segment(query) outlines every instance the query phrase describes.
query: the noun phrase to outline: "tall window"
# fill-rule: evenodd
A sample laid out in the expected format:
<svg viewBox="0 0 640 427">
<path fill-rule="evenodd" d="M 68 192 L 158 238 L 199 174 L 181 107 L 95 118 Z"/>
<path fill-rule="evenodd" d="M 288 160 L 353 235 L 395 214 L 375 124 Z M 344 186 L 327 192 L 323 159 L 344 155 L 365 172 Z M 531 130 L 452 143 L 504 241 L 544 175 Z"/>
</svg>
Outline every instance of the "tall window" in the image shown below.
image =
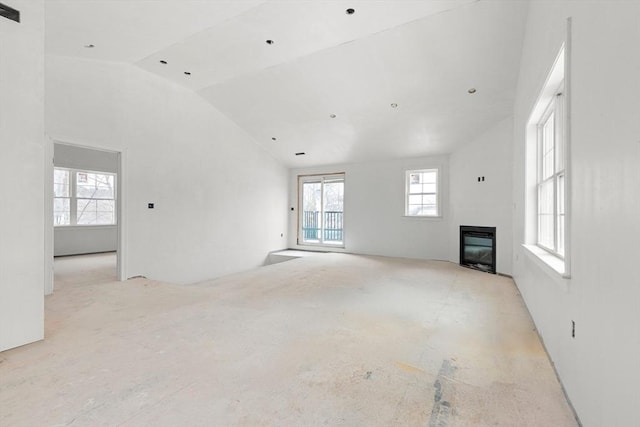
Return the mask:
<svg viewBox="0 0 640 427">
<path fill-rule="evenodd" d="M 564 133 L 563 125 L 564 121 L 564 98 L 561 85 L 549 103 L 537 127 L 537 137 L 538 141 L 537 154 L 537 211 L 538 215 L 537 228 L 537 244 L 563 258 L 565 250 L 565 178 Z"/>
<path fill-rule="evenodd" d="M 337 246 L 344 246 L 344 174 L 299 176 L 299 215 L 298 244 Z"/>
<path fill-rule="evenodd" d="M 438 183 L 439 173 L 438 169 L 426 169 L 424 170 L 411 170 L 406 172 L 406 196 L 405 213 L 407 216 L 428 217 L 435 217 L 439 216 L 438 189 Z"/>
<path fill-rule="evenodd" d="M 570 152 L 570 77 L 566 72 L 569 68 L 569 56 L 563 44 L 560 50 L 534 105 L 526 126 L 525 163 L 525 222 L 524 247 L 534 256 L 564 278 L 570 278 L 571 262 L 570 229 Z"/>
<path fill-rule="evenodd" d="M 54 168 L 54 226 L 75 225 L 111 225 L 116 223 L 116 178 L 115 174 L 70 169 Z"/>
</svg>

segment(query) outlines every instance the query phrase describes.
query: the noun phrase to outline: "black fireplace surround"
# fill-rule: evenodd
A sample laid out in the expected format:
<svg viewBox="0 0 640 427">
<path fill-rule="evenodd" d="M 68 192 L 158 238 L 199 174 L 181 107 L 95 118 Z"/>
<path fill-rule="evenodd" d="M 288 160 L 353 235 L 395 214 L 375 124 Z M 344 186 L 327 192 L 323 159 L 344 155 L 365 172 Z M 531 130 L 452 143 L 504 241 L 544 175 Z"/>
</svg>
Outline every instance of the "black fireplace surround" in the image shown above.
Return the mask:
<svg viewBox="0 0 640 427">
<path fill-rule="evenodd" d="M 460 265 L 486 272 L 496 274 L 496 241 L 495 236 L 497 227 L 460 226 Z"/>
</svg>

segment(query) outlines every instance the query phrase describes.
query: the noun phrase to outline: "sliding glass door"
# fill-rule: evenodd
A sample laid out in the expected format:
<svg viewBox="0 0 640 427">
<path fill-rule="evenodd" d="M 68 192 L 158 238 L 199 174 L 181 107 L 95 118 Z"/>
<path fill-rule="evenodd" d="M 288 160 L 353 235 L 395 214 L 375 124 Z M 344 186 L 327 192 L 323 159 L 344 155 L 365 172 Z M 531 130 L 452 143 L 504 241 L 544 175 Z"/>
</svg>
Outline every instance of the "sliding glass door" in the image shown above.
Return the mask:
<svg viewBox="0 0 640 427">
<path fill-rule="evenodd" d="M 343 220 L 344 214 L 344 174 L 299 176 L 299 221 L 298 244 L 305 244 L 344 247 L 344 224 Z"/>
</svg>

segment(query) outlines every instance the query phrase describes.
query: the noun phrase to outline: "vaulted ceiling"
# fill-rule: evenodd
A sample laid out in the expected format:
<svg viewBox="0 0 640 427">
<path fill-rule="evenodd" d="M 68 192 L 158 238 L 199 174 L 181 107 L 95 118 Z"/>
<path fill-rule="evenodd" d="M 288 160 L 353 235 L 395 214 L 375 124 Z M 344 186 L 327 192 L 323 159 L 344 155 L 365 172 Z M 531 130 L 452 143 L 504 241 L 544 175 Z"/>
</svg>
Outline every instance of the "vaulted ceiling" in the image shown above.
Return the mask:
<svg viewBox="0 0 640 427">
<path fill-rule="evenodd" d="M 128 63 L 194 90 L 253 137 L 256 142 L 289 167 L 296 167 L 449 153 L 511 114 L 528 2 L 513 0 L 182 0 L 46 0 L 46 54 Z"/>
</svg>

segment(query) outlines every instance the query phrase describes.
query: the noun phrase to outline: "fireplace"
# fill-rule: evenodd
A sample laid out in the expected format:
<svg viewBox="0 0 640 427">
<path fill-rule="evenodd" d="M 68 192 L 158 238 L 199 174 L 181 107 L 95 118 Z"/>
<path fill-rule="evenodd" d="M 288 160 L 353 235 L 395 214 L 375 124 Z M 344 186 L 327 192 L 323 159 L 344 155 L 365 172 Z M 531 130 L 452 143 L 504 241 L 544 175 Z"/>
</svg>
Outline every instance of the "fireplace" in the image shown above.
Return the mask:
<svg viewBox="0 0 640 427">
<path fill-rule="evenodd" d="M 471 268 L 495 274 L 496 272 L 496 242 L 495 238 L 496 228 L 492 227 L 464 226 L 460 226 L 460 265 Z"/>
</svg>

